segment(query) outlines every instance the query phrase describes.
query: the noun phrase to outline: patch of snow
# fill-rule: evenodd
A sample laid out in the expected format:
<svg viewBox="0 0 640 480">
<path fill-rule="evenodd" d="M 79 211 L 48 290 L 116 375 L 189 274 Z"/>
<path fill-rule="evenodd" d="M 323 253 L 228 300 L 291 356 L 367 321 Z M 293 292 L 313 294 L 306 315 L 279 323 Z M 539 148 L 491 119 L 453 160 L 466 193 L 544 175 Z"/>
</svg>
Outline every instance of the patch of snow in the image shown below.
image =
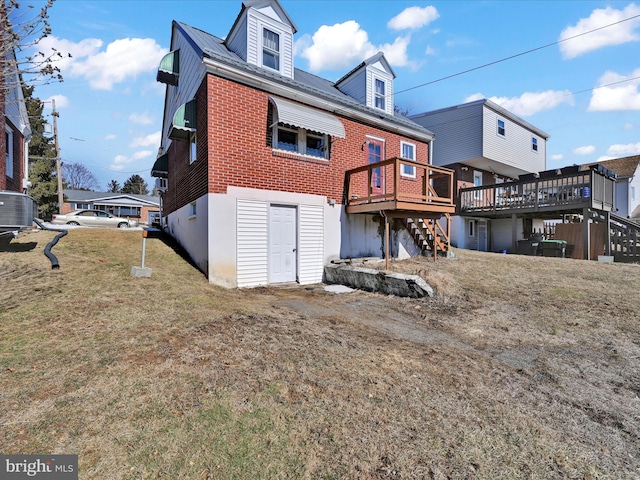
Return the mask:
<svg viewBox="0 0 640 480">
<path fill-rule="evenodd" d="M 324 290 L 329 292 L 338 294 L 343 293 L 349 293 L 355 291 L 355 290 L 349 287 L 342 285 L 328 285 L 324 287 Z"/>
</svg>

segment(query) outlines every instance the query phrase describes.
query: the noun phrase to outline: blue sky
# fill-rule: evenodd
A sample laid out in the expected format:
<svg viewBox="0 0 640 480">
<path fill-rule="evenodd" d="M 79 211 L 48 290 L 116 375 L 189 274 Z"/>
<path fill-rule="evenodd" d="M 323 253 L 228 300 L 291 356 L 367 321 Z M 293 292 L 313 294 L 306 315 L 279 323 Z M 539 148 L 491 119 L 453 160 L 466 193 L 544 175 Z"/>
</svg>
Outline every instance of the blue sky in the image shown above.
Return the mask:
<svg viewBox="0 0 640 480">
<path fill-rule="evenodd" d="M 295 66 L 335 81 L 367 57 L 382 49 L 395 71 L 396 104 L 414 114 L 454 105 L 483 97 L 490 98 L 549 134 L 547 168 L 640 154 L 640 78 L 625 80 L 640 76 L 640 4 L 623 1 L 479 1 L 451 0 L 438 2 L 367 0 L 320 1 L 280 0 L 297 27 Z M 121 184 L 135 172 L 153 184 L 149 172 L 159 148 L 165 86 L 154 81 L 159 61 L 170 47 L 171 21 L 175 19 L 221 37 L 226 36 L 240 10 L 241 0 L 160 0 L 152 1 L 119 0 L 103 1 L 57 0 L 50 13 L 52 34 L 39 48 L 54 48 L 73 55 L 61 65 L 64 83 L 38 86 L 35 94 L 43 100 L 56 99 L 60 148 L 63 161 L 84 164 L 95 174 L 103 190 L 112 178 Z M 478 70 L 417 88 L 411 88 L 620 21 L 621 23 Z"/>
</svg>

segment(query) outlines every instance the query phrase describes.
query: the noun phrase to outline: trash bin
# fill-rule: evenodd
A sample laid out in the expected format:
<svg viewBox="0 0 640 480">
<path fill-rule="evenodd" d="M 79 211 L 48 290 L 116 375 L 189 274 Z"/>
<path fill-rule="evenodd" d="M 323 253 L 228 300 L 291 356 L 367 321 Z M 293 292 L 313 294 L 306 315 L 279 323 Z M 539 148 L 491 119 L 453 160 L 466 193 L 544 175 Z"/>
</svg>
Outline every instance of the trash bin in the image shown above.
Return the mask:
<svg viewBox="0 0 640 480">
<path fill-rule="evenodd" d="M 539 243 L 535 243 L 535 248 L 534 243 L 530 240 L 519 240 L 517 244 L 517 254 L 522 255 L 535 255 L 537 250 L 538 244 Z"/>
<path fill-rule="evenodd" d="M 542 249 L 542 255 L 546 257 L 559 257 L 564 258 L 566 249 L 567 242 L 563 240 L 544 240 L 540 242 Z"/>
</svg>

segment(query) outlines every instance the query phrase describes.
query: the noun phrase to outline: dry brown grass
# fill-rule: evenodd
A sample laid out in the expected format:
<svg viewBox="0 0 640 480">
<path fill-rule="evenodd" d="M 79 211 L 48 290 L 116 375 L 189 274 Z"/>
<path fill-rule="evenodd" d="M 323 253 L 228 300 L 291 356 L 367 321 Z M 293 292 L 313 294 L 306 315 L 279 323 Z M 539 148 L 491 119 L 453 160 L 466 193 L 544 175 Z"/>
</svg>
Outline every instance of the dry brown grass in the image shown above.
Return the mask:
<svg viewBox="0 0 640 480">
<path fill-rule="evenodd" d="M 544 479 L 553 478 L 639 478 L 640 472 L 640 339 L 638 321 L 640 266 L 457 251 L 456 260 L 417 259 L 393 263 L 394 270 L 420 274 L 439 290 L 436 299 L 409 300 L 361 292 L 334 296 L 319 288 L 264 288 L 238 291 L 215 288 L 161 240 L 148 240 L 146 264 L 154 270 L 151 278 L 130 278 L 130 266 L 140 264 L 141 232 L 74 230 L 54 248 L 62 269 L 53 271 L 42 251 L 52 232 L 23 235 L 10 252 L 0 252 L 0 448 L 3 453 L 78 453 L 81 478 L 109 479 L 410 478 Z"/>
</svg>

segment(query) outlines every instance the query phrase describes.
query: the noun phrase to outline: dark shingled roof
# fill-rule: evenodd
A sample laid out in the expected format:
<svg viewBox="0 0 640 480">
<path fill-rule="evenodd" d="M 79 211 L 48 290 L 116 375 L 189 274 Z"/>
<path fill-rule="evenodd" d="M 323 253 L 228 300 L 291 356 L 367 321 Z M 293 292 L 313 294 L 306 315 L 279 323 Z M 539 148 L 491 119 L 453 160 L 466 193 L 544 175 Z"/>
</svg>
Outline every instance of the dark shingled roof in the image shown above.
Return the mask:
<svg viewBox="0 0 640 480">
<path fill-rule="evenodd" d="M 599 164 L 618 174 L 618 178 L 625 177 L 632 177 L 637 170 L 640 163 L 640 155 L 632 156 L 596 162 L 588 165 L 590 166 Z"/>
</svg>

